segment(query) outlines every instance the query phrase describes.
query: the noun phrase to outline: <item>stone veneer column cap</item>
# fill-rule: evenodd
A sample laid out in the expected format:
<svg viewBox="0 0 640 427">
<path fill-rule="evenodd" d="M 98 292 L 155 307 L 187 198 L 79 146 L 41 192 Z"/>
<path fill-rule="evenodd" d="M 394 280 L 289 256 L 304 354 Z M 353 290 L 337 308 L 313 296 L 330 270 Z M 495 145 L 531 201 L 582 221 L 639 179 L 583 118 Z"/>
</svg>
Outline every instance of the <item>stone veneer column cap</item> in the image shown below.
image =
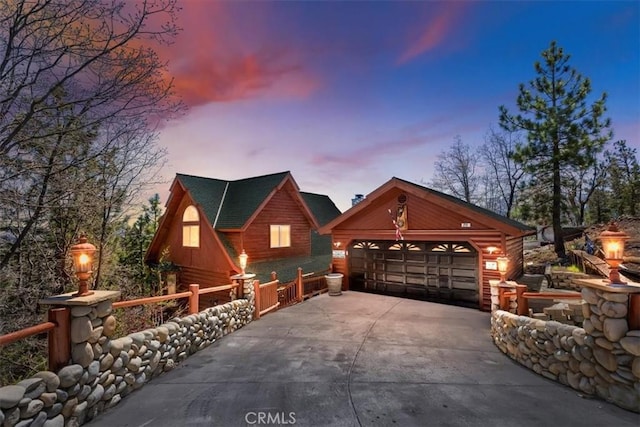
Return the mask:
<svg viewBox="0 0 640 427">
<path fill-rule="evenodd" d="M 119 298 L 121 294 L 121 291 L 113 291 L 95 290 L 91 295 L 79 297 L 72 296 L 76 293 L 76 291 L 49 297 L 40 300 L 39 304 L 47 305 L 70 306 L 91 306 L 107 300 L 115 300 Z"/>
<path fill-rule="evenodd" d="M 514 288 L 519 284 L 515 281 L 507 281 L 503 283 L 496 279 L 490 279 L 489 282 L 490 286 L 501 287 L 507 287 Z"/>
<path fill-rule="evenodd" d="M 612 285 L 606 282 L 605 279 L 574 279 L 574 281 L 582 286 L 591 288 L 612 293 L 640 293 L 640 283 L 631 282 L 631 283 L 624 285 L 620 284 Z"/>
</svg>

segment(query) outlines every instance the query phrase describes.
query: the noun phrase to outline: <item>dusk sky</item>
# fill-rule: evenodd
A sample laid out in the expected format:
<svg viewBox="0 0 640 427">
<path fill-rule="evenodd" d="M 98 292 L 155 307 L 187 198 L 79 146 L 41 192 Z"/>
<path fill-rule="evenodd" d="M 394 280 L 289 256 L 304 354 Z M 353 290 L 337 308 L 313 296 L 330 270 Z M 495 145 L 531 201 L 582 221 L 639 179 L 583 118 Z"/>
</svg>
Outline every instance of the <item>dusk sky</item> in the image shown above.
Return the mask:
<svg viewBox="0 0 640 427">
<path fill-rule="evenodd" d="M 179 23 L 184 29 L 173 46 L 159 51 L 168 62 L 179 93 L 190 111 L 162 129 L 159 144 L 168 150 L 169 161 L 161 173 L 168 182 L 156 189 L 165 203 L 170 183 L 176 172 L 229 180 L 289 170 L 302 190 L 329 195 L 343 212 L 356 192 L 367 194 L 394 176 L 416 182 L 430 182 L 436 156 L 451 145 L 458 134 L 467 145 L 479 146 L 490 126 L 498 127 L 498 108 L 502 103 L 515 113 L 518 85 L 536 77 L 533 65 L 553 39 L 571 55 L 570 64 L 592 81 L 591 101 L 605 91 L 615 140 L 626 139 L 631 147 L 640 148 L 640 2 L 588 1 L 538 2 L 333 1 L 233 1 L 183 0 Z"/>
</svg>

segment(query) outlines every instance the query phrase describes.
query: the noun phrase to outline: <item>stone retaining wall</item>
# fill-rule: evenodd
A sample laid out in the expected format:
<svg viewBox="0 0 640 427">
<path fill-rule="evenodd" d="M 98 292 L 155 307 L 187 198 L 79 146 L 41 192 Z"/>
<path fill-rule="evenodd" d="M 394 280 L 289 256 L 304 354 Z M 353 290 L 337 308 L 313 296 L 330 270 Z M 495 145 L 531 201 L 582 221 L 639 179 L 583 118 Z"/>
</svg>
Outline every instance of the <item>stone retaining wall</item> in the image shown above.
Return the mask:
<svg viewBox="0 0 640 427">
<path fill-rule="evenodd" d="M 491 321 L 491 332 L 494 342 L 499 349 L 516 361 L 543 376 L 569 386 L 585 394 L 597 396 L 629 410 L 640 413 L 640 330 L 629 330 L 627 319 L 628 295 L 587 288 L 581 290 L 585 303 L 583 307 L 584 323 L 582 328 L 553 321 L 544 321 L 499 310 L 493 311 Z"/>
<path fill-rule="evenodd" d="M 57 372 L 44 371 L 17 384 L 0 388 L 0 425 L 5 427 L 20 426 L 78 426 L 90 420 L 103 411 L 117 404 L 124 396 L 141 387 L 153 378 L 169 370 L 192 354 L 204 348 L 223 336 L 251 322 L 254 308 L 248 299 L 239 299 L 223 305 L 213 307 L 196 314 L 174 319 L 160 326 L 118 338 L 113 337 L 116 325 L 115 318 L 111 314 L 113 301 L 107 300 L 93 306 L 76 306 L 71 309 L 72 362 Z M 249 296 L 253 290 L 251 284 L 245 284 L 245 291 Z"/>
<path fill-rule="evenodd" d="M 590 278 L 591 276 L 587 274 L 578 272 L 574 272 L 558 269 L 549 269 L 548 273 L 548 277 L 551 283 L 546 284 L 549 288 L 573 290 L 580 291 L 581 286 L 576 282 L 577 280 L 586 279 Z"/>
</svg>

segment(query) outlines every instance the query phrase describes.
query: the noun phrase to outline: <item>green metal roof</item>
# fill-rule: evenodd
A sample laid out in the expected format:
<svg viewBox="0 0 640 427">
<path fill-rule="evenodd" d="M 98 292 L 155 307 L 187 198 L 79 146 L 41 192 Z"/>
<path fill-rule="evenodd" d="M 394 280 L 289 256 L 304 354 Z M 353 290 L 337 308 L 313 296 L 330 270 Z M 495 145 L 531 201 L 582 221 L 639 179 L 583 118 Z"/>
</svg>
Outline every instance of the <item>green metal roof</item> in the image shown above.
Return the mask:
<svg viewBox="0 0 640 427">
<path fill-rule="evenodd" d="M 331 199 L 327 196 L 313 193 L 301 192 L 300 193 L 303 199 L 317 220 L 319 225 L 322 226 L 329 222 L 341 214 L 340 210 L 335 205 Z"/>
<path fill-rule="evenodd" d="M 182 174 L 177 174 L 176 177 L 190 193 L 196 203 L 198 203 L 206 215 L 211 224 L 213 224 L 223 198 L 224 191 L 227 185 L 226 181 L 216 179 L 206 178 Z"/>
<path fill-rule="evenodd" d="M 290 172 L 279 173 L 249 178 L 233 181 L 228 181 L 177 174 L 177 178 L 190 193 L 193 198 L 202 208 L 211 224 L 217 229 L 241 229 L 267 197 L 285 178 Z"/>
<path fill-rule="evenodd" d="M 256 278 L 262 283 L 270 282 L 271 278 L 271 272 L 276 270 L 278 280 L 282 283 L 287 283 L 296 279 L 298 267 L 301 267 L 303 274 L 311 273 L 322 274 L 329 272 L 329 267 L 332 260 L 332 254 L 328 254 L 311 256 L 312 257 L 302 257 L 290 258 L 252 263 L 247 267 L 247 272 L 256 274 Z"/>
</svg>

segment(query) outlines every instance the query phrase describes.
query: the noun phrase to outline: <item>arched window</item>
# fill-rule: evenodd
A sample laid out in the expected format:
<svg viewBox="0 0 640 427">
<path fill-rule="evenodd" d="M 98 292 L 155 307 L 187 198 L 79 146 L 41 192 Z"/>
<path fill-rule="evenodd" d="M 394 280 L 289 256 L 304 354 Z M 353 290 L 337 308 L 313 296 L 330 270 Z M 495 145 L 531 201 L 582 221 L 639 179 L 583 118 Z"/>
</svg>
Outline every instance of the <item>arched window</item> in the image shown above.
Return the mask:
<svg viewBox="0 0 640 427">
<path fill-rule="evenodd" d="M 199 215 L 197 209 L 193 205 L 189 205 L 185 210 L 183 214 L 183 247 L 199 247 L 199 228 L 200 230 L 199 221 Z"/>
</svg>

